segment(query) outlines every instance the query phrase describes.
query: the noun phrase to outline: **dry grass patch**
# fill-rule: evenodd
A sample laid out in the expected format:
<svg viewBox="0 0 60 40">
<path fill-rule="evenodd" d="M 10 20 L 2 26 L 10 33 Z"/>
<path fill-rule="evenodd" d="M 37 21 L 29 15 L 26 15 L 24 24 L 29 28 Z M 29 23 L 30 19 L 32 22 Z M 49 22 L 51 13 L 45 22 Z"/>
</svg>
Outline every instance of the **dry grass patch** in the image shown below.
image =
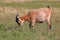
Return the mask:
<svg viewBox="0 0 60 40">
<path fill-rule="evenodd" d="M 14 13 L 18 12 L 17 9 L 10 7 L 0 7 L 0 11 L 6 13 Z"/>
<path fill-rule="evenodd" d="M 15 2 L 24 2 L 35 1 L 40 1 L 38 0 L 5 0 L 3 1 L 8 3 Z"/>
<path fill-rule="evenodd" d="M 58 8 L 53 8 L 53 12 L 57 12 L 55 13 L 60 12 L 60 9 Z"/>
<path fill-rule="evenodd" d="M 3 1 L 8 3 L 15 2 L 24 2 L 35 1 L 60 1 L 60 0 L 5 0 Z"/>
</svg>

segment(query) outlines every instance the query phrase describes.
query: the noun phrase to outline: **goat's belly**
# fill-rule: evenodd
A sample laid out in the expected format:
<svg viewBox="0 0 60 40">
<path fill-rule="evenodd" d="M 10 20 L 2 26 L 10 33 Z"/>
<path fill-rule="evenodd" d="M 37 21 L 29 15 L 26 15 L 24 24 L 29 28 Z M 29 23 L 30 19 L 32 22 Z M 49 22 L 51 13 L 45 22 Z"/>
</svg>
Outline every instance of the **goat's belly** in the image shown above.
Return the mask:
<svg viewBox="0 0 60 40">
<path fill-rule="evenodd" d="M 45 21 L 46 19 L 46 15 L 44 13 L 43 15 L 39 15 L 36 17 L 37 21 L 42 22 L 40 21 Z"/>
<path fill-rule="evenodd" d="M 44 19 L 46 18 L 39 17 L 38 16 L 37 21 L 41 22 L 46 20 Z"/>
</svg>

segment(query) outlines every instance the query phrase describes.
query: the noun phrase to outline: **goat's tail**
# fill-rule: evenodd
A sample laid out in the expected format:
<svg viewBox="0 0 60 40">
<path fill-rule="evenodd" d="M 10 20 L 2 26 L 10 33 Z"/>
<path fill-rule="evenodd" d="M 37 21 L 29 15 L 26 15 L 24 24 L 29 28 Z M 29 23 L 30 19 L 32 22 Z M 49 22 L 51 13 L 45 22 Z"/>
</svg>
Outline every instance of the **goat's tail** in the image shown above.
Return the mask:
<svg viewBox="0 0 60 40">
<path fill-rule="evenodd" d="M 50 8 L 49 4 L 47 7 L 48 8 Z"/>
</svg>

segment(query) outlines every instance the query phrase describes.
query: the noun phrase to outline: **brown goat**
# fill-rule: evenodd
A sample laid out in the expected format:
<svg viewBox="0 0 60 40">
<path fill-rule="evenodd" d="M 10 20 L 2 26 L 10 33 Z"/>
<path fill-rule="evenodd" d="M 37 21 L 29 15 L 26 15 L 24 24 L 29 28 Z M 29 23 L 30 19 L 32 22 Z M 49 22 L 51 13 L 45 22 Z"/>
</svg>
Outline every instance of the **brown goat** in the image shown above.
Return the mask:
<svg viewBox="0 0 60 40">
<path fill-rule="evenodd" d="M 29 25 L 33 30 L 35 22 L 42 22 L 47 21 L 48 25 L 48 28 L 51 29 L 50 17 L 51 15 L 51 9 L 48 5 L 47 7 L 41 8 L 37 10 L 29 11 L 28 14 L 21 17 L 20 18 L 17 14 L 16 18 L 16 22 L 19 23 L 17 24 L 22 26 L 24 21 L 29 21 L 30 24 Z"/>
</svg>

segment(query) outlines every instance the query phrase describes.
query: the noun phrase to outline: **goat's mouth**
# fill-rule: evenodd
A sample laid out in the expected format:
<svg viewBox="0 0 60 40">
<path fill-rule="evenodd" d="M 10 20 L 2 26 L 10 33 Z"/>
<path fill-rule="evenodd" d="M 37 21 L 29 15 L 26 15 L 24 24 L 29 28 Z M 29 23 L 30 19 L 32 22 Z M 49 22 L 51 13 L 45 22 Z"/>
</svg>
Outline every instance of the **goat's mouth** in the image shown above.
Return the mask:
<svg viewBox="0 0 60 40">
<path fill-rule="evenodd" d="M 20 26 L 23 26 L 23 24 L 21 24 L 18 22 L 16 23 Z"/>
<path fill-rule="evenodd" d="M 20 27 L 20 23 L 18 22 L 17 23 Z"/>
<path fill-rule="evenodd" d="M 16 17 L 16 22 L 20 27 L 20 23 L 19 23 L 17 18 Z"/>
<path fill-rule="evenodd" d="M 23 26 L 23 21 L 20 22 L 16 17 L 16 22 L 19 26 Z"/>
</svg>

